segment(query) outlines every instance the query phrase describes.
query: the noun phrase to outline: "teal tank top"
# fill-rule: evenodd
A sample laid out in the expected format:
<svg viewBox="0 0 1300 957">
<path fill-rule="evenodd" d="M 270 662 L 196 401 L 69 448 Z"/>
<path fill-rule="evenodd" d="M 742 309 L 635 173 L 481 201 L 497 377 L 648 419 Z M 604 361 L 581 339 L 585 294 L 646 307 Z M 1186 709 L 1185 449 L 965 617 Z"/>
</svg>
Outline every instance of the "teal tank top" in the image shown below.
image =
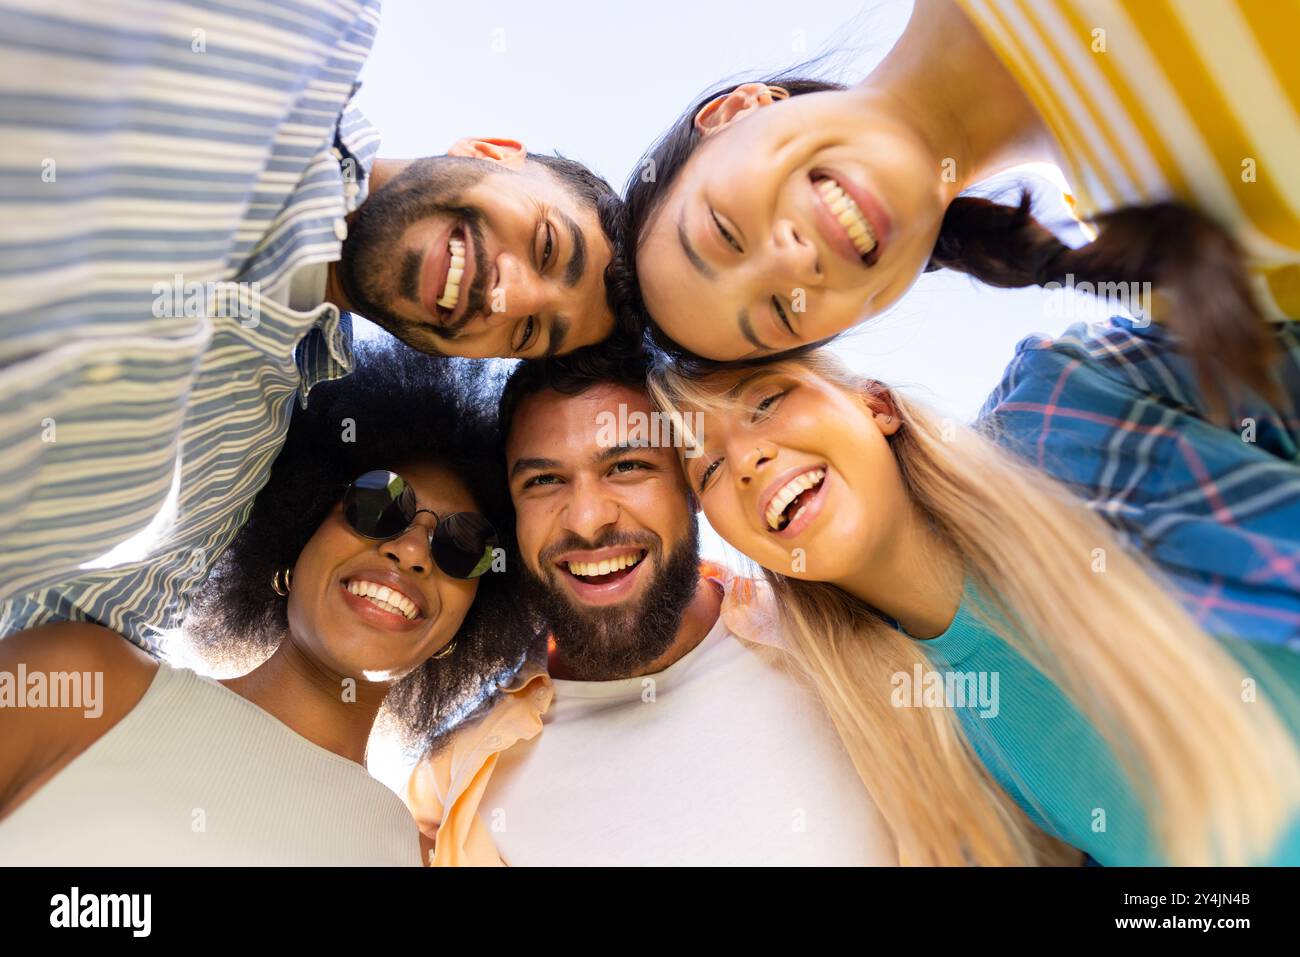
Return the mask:
<svg viewBox="0 0 1300 957">
<path fill-rule="evenodd" d="M 933 639 L 916 639 L 939 675 L 952 674 L 951 692 L 944 699 L 955 708 L 974 751 L 992 776 L 1037 825 L 1106 865 L 1166 865 L 1139 797 L 1105 739 L 1052 681 L 1010 646 L 975 613 L 976 604 L 997 620 L 968 578 L 960 608 L 946 631 Z M 1286 648 L 1220 638 L 1222 645 L 1255 674 L 1261 700 L 1279 700 L 1268 692 L 1281 684 L 1300 690 L 1300 655 Z M 1264 865 L 1300 865 L 1300 816 L 1279 841 Z M 1300 742 L 1300 716 L 1295 709 L 1279 709 L 1294 738 Z M 924 703 L 925 689 L 916 690 L 914 678 L 907 689 L 913 706 Z M 929 692 L 937 694 L 933 678 Z M 1268 667 L 1254 669 L 1260 660 Z"/>
</svg>

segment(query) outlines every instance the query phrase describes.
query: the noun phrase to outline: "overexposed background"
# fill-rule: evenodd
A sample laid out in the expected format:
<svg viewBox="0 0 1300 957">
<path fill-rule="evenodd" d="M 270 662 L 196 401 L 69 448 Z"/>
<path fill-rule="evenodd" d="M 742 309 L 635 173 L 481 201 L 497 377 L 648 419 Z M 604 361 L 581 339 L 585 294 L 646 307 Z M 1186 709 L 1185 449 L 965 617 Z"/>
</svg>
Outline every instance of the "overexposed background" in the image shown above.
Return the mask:
<svg viewBox="0 0 1300 957">
<path fill-rule="evenodd" d="M 391 157 L 435 156 L 463 135 L 504 136 L 520 139 L 533 152 L 558 152 L 588 164 L 620 190 L 644 151 L 699 95 L 726 80 L 758 79 L 833 49 L 819 73 L 850 84 L 861 78 L 888 52 L 912 12 L 910 0 L 819 0 L 814 4 L 791 4 L 786 0 L 672 0 L 636 5 L 570 0 L 539 4 L 518 0 L 496 0 L 454 5 L 424 0 L 385 0 L 377 42 L 363 71 L 358 103 L 382 134 L 381 155 Z M 842 339 L 834 348 L 858 368 L 961 420 L 973 419 L 1022 337 L 1034 332 L 1057 333 L 1067 324 L 1043 290 L 994 290 L 947 271 L 926 275 L 896 308 Z M 1034 185 L 1040 218 L 1069 229 L 1055 169 L 1022 171 L 1001 186 Z M 704 553 L 740 569 L 745 560 L 704 527 Z M 361 323 L 362 336 L 381 334 Z"/>
</svg>

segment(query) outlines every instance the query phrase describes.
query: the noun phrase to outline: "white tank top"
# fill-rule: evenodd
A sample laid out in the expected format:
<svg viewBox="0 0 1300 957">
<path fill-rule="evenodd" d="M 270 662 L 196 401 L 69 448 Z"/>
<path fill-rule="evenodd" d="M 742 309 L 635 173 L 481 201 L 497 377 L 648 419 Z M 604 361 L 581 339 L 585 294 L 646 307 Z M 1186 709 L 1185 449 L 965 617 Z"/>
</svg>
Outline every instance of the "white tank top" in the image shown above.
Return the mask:
<svg viewBox="0 0 1300 957">
<path fill-rule="evenodd" d="M 418 866 L 421 862 L 417 827 L 400 798 L 356 763 L 312 743 L 251 702 L 213 680 L 162 663 L 143 697 L 129 713 L 0 822 L 0 865 L 197 865 Z"/>
</svg>

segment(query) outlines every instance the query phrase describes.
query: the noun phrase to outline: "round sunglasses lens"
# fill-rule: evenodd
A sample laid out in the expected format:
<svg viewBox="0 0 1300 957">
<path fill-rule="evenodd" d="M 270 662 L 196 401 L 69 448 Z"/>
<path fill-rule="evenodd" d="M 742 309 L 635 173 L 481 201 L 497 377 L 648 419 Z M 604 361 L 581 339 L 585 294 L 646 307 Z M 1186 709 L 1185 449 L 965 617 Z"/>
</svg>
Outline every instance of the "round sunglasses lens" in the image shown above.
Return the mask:
<svg viewBox="0 0 1300 957">
<path fill-rule="evenodd" d="M 357 532 L 370 538 L 385 539 L 401 534 L 411 523 L 415 511 L 413 491 L 399 475 L 383 470 L 376 470 L 364 474 L 350 486 L 344 502 L 346 520 Z"/>
<path fill-rule="evenodd" d="M 495 529 L 485 517 L 477 513 L 463 512 L 450 515 L 438 522 L 431 544 L 433 556 L 439 567 L 450 576 L 463 579 L 472 579 L 480 576 L 491 568 L 493 557 L 493 551 L 498 543 Z"/>
</svg>

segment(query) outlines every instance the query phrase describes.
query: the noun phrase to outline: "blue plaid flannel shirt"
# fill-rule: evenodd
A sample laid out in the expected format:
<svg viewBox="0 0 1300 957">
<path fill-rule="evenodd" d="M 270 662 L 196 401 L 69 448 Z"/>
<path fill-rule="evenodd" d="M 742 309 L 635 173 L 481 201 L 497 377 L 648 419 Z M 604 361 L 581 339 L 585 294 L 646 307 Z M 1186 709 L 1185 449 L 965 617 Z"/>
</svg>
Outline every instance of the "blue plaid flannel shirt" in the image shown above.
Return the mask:
<svg viewBox="0 0 1300 957">
<path fill-rule="evenodd" d="M 1241 400 L 1232 411 L 1232 430 L 1212 423 L 1189 362 L 1174 350 L 1174 336 L 1156 323 L 1142 329 L 1121 318 L 1102 325 L 1075 324 L 1058 337 L 1030 336 L 1021 342 L 1001 381 L 982 409 L 976 425 L 1002 444 L 1069 486 L 1112 525 L 1130 545 L 1150 556 L 1177 588 L 1186 607 L 1208 631 L 1300 650 L 1300 373 L 1300 331 L 1295 323 L 1278 324 L 1277 332 L 1284 356 L 1280 375 L 1287 406 L 1277 408 L 1256 397 Z"/>
</svg>

